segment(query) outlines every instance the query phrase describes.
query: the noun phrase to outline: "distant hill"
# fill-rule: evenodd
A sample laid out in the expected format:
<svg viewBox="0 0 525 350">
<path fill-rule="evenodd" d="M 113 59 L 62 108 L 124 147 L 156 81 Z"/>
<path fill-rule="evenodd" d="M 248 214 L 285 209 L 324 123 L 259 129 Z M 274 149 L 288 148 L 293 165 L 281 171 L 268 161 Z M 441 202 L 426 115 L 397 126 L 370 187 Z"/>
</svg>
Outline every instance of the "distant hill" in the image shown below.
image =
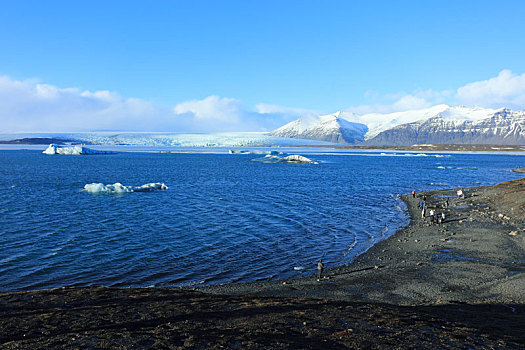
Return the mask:
<svg viewBox="0 0 525 350">
<path fill-rule="evenodd" d="M 30 145 L 32 144 L 37 145 L 60 144 L 72 144 L 81 143 L 77 140 L 67 139 L 63 138 L 59 138 L 37 137 L 33 138 L 29 137 L 28 138 L 24 138 L 4 141 L 0 139 L 0 144 L 19 144 Z"/>
</svg>

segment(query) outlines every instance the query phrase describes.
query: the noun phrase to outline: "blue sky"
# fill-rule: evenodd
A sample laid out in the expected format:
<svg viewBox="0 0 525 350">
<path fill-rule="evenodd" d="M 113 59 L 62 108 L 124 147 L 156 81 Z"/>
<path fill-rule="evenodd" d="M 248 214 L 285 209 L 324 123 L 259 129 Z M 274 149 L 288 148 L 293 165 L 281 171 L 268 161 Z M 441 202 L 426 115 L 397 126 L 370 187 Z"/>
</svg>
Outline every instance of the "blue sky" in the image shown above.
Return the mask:
<svg viewBox="0 0 525 350">
<path fill-rule="evenodd" d="M 92 124 L 94 129 L 125 129 L 125 123 L 133 123 L 136 128 L 162 128 L 169 125 L 170 131 L 258 130 L 267 129 L 306 113 L 330 113 L 340 109 L 363 112 L 425 107 L 434 103 L 456 104 L 466 102 L 482 105 L 487 99 L 459 98 L 458 89 L 471 84 L 497 79 L 503 71 L 509 74 L 499 80 L 497 86 L 506 85 L 505 77 L 518 87 L 483 107 L 507 104 L 514 108 L 525 108 L 525 27 L 525 1 L 358 1 L 4 1 L 0 15 L 0 74 L 5 84 L 0 86 L 0 102 L 8 100 L 11 107 L 0 108 L 0 117 L 5 120 L 3 131 L 18 131 L 49 127 L 89 130 L 89 124 L 52 124 L 69 119 L 97 115 Z M 53 101 L 41 105 L 40 85 L 48 94 L 53 89 Z M 12 115 L 31 122 L 18 127 Z M 14 93 L 21 83 L 28 91 Z M 46 119 L 48 113 L 62 118 Z"/>
</svg>

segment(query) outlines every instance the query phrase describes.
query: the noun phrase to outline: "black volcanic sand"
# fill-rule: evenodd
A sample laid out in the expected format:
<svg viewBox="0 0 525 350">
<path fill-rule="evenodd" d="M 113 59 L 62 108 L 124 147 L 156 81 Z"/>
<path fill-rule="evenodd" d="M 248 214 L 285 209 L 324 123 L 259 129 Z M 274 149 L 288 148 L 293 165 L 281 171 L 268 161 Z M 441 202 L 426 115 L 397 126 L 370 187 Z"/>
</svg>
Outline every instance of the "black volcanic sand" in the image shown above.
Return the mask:
<svg viewBox="0 0 525 350">
<path fill-rule="evenodd" d="M 0 296 L 0 349 L 41 349 L 58 348 L 81 349 L 106 348 L 138 349 L 143 348 L 200 348 L 275 349 L 400 348 L 459 348 L 468 344 L 474 348 L 519 348 L 525 345 L 525 307 L 521 305 L 479 305 L 457 304 L 409 307 L 377 303 L 353 303 L 331 300 L 319 300 L 308 298 L 286 298 L 212 295 L 199 292 L 176 289 L 117 289 L 94 287 L 90 288 L 69 288 L 35 292 L 5 294 Z"/>
<path fill-rule="evenodd" d="M 351 301 L 384 302 L 405 305 L 416 305 L 458 301 L 472 303 L 525 303 L 525 178 L 494 186 L 462 189 L 466 198 L 458 198 L 455 190 L 418 192 L 416 199 L 409 196 L 403 197 L 412 219 L 408 227 L 374 246 L 350 265 L 330 270 L 326 273 L 326 278 L 318 282 L 315 276 L 287 281 L 223 285 L 207 287 L 199 290 L 214 293 L 312 297 Z M 422 219 L 418 204 L 426 194 L 428 208 L 440 213 L 444 212 L 446 217 L 443 224 L 430 224 L 430 218 Z M 316 262 L 312 262 L 312 274 L 316 268 Z M 444 208 L 447 198 L 449 202 L 448 208 Z"/>
<path fill-rule="evenodd" d="M 326 277 L 318 282 L 315 277 L 284 281 L 213 286 L 196 290 L 148 288 L 138 289 L 123 289 L 96 287 L 56 289 L 52 290 L 0 294 L 0 348 L 13 349 L 66 348 L 75 349 L 98 348 L 240 348 L 273 349 L 290 348 L 525 348 L 525 250 L 525 179 L 489 187 L 464 189 L 465 198 L 457 198 L 454 191 L 435 191 L 419 193 L 428 197 L 427 206 L 447 215 L 444 223 L 431 225 L 428 218 L 422 221 L 417 205 L 420 198 L 405 197 L 413 221 L 408 227 L 376 245 L 348 266 L 327 270 Z M 443 208 L 448 195 L 449 207 Z"/>
</svg>

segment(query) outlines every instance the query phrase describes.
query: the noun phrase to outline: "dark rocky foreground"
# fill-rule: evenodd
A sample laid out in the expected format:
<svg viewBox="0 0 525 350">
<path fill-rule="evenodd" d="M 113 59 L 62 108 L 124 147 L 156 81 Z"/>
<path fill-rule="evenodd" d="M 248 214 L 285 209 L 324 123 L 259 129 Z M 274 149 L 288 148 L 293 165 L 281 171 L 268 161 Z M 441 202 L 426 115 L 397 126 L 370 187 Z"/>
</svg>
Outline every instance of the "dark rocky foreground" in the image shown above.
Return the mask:
<svg viewBox="0 0 525 350">
<path fill-rule="evenodd" d="M 313 349 L 356 348 L 464 348 L 468 345 L 473 348 L 522 348 L 525 344 L 525 307 L 521 305 L 470 305 L 461 303 L 420 306 L 400 306 L 378 303 L 355 303 L 316 299 L 212 295 L 194 291 L 175 289 L 119 289 L 93 287 L 89 288 L 70 288 L 0 295 L 0 347 L 6 349 L 38 349 L 61 348 L 82 349 L 105 348 L 137 349 L 146 348 L 191 348 L 286 349 L 309 348 Z"/>
<path fill-rule="evenodd" d="M 524 349 L 525 343 L 525 178 L 495 186 L 464 189 L 465 197 L 457 197 L 455 191 L 431 191 L 420 193 L 417 198 L 404 197 L 413 221 L 408 227 L 376 245 L 350 265 L 327 270 L 326 277 L 319 281 L 314 277 L 283 281 L 214 286 L 193 290 L 144 288 L 140 289 L 118 289 L 94 287 L 0 294 L 0 348 L 12 349 L 69 348 L 73 349 L 106 348 L 138 349 L 145 348 L 254 348 L 258 349 L 335 348 L 499 348 Z M 427 208 L 446 213 L 446 220 L 440 224 L 431 224 L 428 217 L 422 219 L 417 206 L 423 195 L 427 196 Z"/>
</svg>

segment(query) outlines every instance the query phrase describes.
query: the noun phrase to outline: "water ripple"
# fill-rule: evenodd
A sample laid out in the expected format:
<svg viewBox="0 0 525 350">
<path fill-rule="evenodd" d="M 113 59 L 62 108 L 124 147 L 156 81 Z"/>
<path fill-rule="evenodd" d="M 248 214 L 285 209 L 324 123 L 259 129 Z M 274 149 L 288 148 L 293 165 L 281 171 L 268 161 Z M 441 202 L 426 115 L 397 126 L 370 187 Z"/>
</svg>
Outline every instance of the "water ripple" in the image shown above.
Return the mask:
<svg viewBox="0 0 525 350">
<path fill-rule="evenodd" d="M 248 281 L 299 276 L 314 272 L 316 260 L 323 258 L 327 266 L 346 263 L 406 223 L 406 216 L 397 194 L 428 188 L 436 189 L 437 184 L 474 185 L 478 182 L 494 183 L 510 179 L 507 162 L 517 163 L 511 156 L 461 155 L 440 159 L 441 164 L 455 170 L 437 169 L 431 157 L 368 157 L 350 156 L 346 157 L 318 156 L 320 164 L 299 167 L 287 164 L 265 164 L 250 161 L 250 157 L 206 154 L 118 154 L 111 157 L 43 157 L 38 152 L 18 151 L 0 151 L 3 160 L 0 164 L 0 192 L 3 202 L 0 212 L 0 291 L 58 287 L 65 285 L 150 286 L 175 286 Z M 170 190 L 160 192 L 94 196 L 82 191 L 84 184 L 93 182 L 138 185 L 151 182 L 165 182 Z M 477 166 L 477 172 L 460 169 Z"/>
</svg>

